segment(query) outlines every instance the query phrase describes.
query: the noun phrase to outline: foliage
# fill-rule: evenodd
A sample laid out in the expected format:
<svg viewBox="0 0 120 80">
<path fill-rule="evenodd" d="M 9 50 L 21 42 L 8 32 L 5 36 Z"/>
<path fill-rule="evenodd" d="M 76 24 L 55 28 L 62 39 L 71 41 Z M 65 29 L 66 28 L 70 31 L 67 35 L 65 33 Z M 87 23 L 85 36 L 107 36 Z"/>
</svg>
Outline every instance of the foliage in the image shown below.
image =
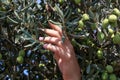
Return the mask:
<svg viewBox="0 0 120 80">
<path fill-rule="evenodd" d="M 120 42 L 120 5 L 120 0 L 43 0 L 39 3 L 36 2 L 36 0 L 0 0 L 0 56 L 0 79 L 8 80 L 9 79 L 22 80 L 26 79 L 35 80 L 44 80 L 42 79 L 51 80 L 60 80 L 62 79 L 61 74 L 52 55 L 52 52 L 45 50 L 42 47 L 43 43 L 39 41 L 38 40 L 39 36 L 47 36 L 41 30 L 41 28 L 49 28 L 48 23 L 48 21 L 52 22 L 60 27 L 66 32 L 70 39 L 74 47 L 81 69 L 82 76 L 82 80 L 100 80 L 104 79 L 105 80 L 116 79 L 116 76 L 119 80 L 120 78 Z M 62 39 L 64 41 L 65 37 L 65 33 L 63 33 L 64 35 Z M 112 67 L 109 69 L 108 65 Z M 111 72 L 110 69 L 111 69 L 113 70 Z M 111 77 L 111 76 L 111 75 L 115 77 Z"/>
</svg>

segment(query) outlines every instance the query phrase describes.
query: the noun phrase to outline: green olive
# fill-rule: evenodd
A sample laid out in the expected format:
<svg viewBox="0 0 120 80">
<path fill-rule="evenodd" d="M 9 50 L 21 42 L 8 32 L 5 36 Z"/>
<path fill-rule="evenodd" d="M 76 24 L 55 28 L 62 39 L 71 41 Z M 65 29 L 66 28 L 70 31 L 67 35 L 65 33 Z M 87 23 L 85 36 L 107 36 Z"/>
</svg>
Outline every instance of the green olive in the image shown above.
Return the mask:
<svg viewBox="0 0 120 80">
<path fill-rule="evenodd" d="M 97 35 L 97 39 L 100 41 L 98 42 L 102 42 L 105 38 L 105 36 L 103 32 L 98 32 Z"/>
<path fill-rule="evenodd" d="M 79 14 L 81 12 L 82 11 L 78 8 L 77 10 Z"/>
<path fill-rule="evenodd" d="M 103 72 L 102 75 L 102 80 L 108 80 L 108 73 L 107 72 Z"/>
<path fill-rule="evenodd" d="M 117 20 L 117 16 L 113 14 L 111 14 L 110 16 L 109 14 L 108 20 L 109 18 L 109 22 L 116 22 Z"/>
<path fill-rule="evenodd" d="M 111 64 L 112 66 L 116 66 L 117 65 L 117 61 L 112 61 Z"/>
<path fill-rule="evenodd" d="M 120 44 L 120 33 L 118 32 L 114 35 L 113 39 L 113 43 L 116 44 Z"/>
<path fill-rule="evenodd" d="M 107 72 L 109 73 L 113 73 L 113 67 L 111 65 L 107 65 L 106 68 Z"/>
<path fill-rule="evenodd" d="M 103 57 L 103 52 L 100 48 L 97 52 L 97 55 L 98 59 L 102 59 Z"/>
<path fill-rule="evenodd" d="M 46 64 L 41 64 L 41 63 L 37 66 L 42 67 L 46 66 L 44 65 Z"/>
<path fill-rule="evenodd" d="M 16 60 L 17 60 L 17 62 L 21 64 L 21 62 L 22 64 L 24 60 L 22 56 L 18 56 Z"/>
<path fill-rule="evenodd" d="M 118 15 L 116 16 L 120 16 L 120 12 L 119 9 L 115 8 L 113 10 L 113 14 Z"/>
<path fill-rule="evenodd" d="M 64 3 L 64 0 L 58 0 L 59 3 L 62 4 Z"/>
<path fill-rule="evenodd" d="M 80 0 L 74 0 L 75 3 L 78 4 L 82 1 Z"/>
<path fill-rule="evenodd" d="M 108 19 L 104 19 L 102 23 L 103 28 L 106 28 L 109 24 L 109 20 Z"/>
<path fill-rule="evenodd" d="M 110 74 L 110 75 L 109 79 L 112 80 L 117 80 L 117 78 L 115 74 Z"/>
<path fill-rule="evenodd" d="M 89 20 L 89 15 L 85 13 L 85 14 L 82 15 L 83 22 L 84 21 Z"/>
<path fill-rule="evenodd" d="M 81 19 L 78 23 L 78 25 L 82 30 L 84 27 L 84 23 Z"/>
<path fill-rule="evenodd" d="M 108 30 L 109 34 L 114 34 L 114 30 L 110 28 Z"/>
<path fill-rule="evenodd" d="M 19 52 L 19 56 L 23 56 L 24 58 L 25 54 L 25 51 L 24 50 L 20 50 Z"/>
</svg>

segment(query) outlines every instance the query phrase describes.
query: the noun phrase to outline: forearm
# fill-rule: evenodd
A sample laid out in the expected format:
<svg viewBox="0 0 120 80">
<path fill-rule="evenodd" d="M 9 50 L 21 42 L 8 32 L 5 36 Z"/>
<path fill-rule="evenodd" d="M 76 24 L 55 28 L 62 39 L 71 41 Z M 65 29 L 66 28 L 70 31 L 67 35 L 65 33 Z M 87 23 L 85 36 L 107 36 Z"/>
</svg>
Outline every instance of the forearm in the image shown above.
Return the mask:
<svg viewBox="0 0 120 80">
<path fill-rule="evenodd" d="M 63 79 L 66 80 L 81 80 L 81 74 L 80 67 L 76 59 L 75 61 L 74 59 L 73 63 L 72 61 L 70 66 L 69 64 L 69 70 L 67 74 L 67 71 L 64 75 L 63 73 Z"/>
<path fill-rule="evenodd" d="M 66 80 L 81 80 L 81 75 L 79 75 L 75 74 L 77 75 L 67 76 L 63 75 L 63 79 Z"/>
</svg>

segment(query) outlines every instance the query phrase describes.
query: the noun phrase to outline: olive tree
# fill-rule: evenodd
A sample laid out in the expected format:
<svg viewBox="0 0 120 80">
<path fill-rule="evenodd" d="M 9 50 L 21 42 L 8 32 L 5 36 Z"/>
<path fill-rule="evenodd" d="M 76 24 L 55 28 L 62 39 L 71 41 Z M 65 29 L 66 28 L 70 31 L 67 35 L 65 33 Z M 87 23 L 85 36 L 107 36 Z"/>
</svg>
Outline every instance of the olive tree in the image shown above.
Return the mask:
<svg viewBox="0 0 120 80">
<path fill-rule="evenodd" d="M 46 50 L 42 47 L 44 43 L 41 42 L 37 39 L 41 36 L 47 36 L 40 28 L 49 28 L 48 21 L 59 26 L 66 33 L 70 40 L 75 50 L 76 56 L 78 60 L 81 70 L 82 80 L 120 80 L 120 5 L 120 0 L 36 0 L 0 0 L 0 79 L 5 80 L 25 80 L 23 79 L 32 80 L 62 80 L 61 72 L 60 72 L 55 60 L 54 59 L 51 51 Z M 63 34 L 62 38 L 63 42 L 66 37 Z"/>
</svg>

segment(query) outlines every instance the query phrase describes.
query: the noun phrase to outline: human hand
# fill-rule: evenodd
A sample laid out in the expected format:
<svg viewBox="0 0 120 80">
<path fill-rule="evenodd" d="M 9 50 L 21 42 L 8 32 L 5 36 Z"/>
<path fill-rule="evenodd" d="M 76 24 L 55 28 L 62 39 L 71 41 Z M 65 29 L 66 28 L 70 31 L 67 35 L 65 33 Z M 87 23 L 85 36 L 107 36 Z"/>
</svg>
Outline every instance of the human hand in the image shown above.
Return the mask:
<svg viewBox="0 0 120 80">
<path fill-rule="evenodd" d="M 72 45 L 69 39 L 67 38 L 69 37 L 66 37 L 64 42 L 62 42 L 62 34 L 63 36 L 62 32 L 63 33 L 60 27 L 49 22 L 49 24 L 52 29 L 41 29 L 49 36 L 44 38 L 42 37 L 40 37 L 39 40 L 45 42 L 44 46 L 43 46 L 44 48 L 53 52 L 55 53 L 53 54 L 55 59 L 56 59 L 58 65 L 61 72 L 62 72 L 63 78 L 65 80 L 80 80 L 81 77 L 80 72 L 80 68 L 76 58 L 74 50 Z"/>
</svg>

